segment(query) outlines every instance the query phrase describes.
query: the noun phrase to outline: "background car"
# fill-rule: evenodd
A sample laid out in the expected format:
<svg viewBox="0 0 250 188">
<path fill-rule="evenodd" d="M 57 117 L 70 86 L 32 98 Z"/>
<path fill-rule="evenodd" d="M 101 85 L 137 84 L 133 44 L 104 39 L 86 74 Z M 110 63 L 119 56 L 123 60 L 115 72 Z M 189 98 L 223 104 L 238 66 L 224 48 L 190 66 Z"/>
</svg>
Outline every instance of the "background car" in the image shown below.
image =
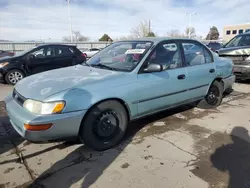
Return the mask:
<svg viewBox="0 0 250 188">
<path fill-rule="evenodd" d="M 219 50 L 222 46 L 222 44 L 218 42 L 210 42 L 207 44 L 207 48 L 208 47 L 213 51 L 215 52 Z"/>
<path fill-rule="evenodd" d="M 15 54 L 16 53 L 7 51 L 1 50 L 0 51 L 0 58 L 5 57 L 11 57 L 15 55 Z"/>
<path fill-rule="evenodd" d="M 91 48 L 89 49 L 81 52 L 85 55 L 86 58 L 90 58 L 98 52 L 101 50 L 98 48 Z"/>
<path fill-rule="evenodd" d="M 244 33 L 239 35 L 238 35 L 233 38 L 219 50 L 218 49 L 218 54 L 220 57 L 224 57 L 228 58 L 232 60 L 234 64 L 234 75 L 235 73 L 237 79 L 240 80 L 250 80 L 250 33 Z"/>
<path fill-rule="evenodd" d="M 83 143 L 96 150 L 105 150 L 116 145 L 123 139 L 130 121 L 164 110 L 191 103 L 201 104 L 207 108 L 215 108 L 220 105 L 224 92 L 231 88 L 235 80 L 232 70 L 233 65 L 231 60 L 219 57 L 200 42 L 190 39 L 168 39 L 154 37 L 150 39 L 148 38 L 115 42 L 101 51 L 83 64 L 75 67 L 70 67 L 49 71 L 23 79 L 15 87 L 14 91 L 5 100 L 7 112 L 10 118 L 12 125 L 19 134 L 28 140 L 35 141 L 61 140 L 69 138 L 79 138 Z M 111 52 L 126 46 L 127 50 L 124 53 L 124 61 L 117 61 Z M 182 47 L 186 45 L 195 45 L 196 49 L 187 54 Z"/>
<path fill-rule="evenodd" d="M 56 44 L 48 44 L 44 45 L 40 45 L 33 48 L 18 55 L 12 57 L 0 58 L 0 79 L 1 79 L 9 84 L 15 85 L 15 84 L 26 76 L 54 69 L 59 68 L 70 66 L 82 63 L 86 60 L 85 56 L 75 46 Z"/>
</svg>

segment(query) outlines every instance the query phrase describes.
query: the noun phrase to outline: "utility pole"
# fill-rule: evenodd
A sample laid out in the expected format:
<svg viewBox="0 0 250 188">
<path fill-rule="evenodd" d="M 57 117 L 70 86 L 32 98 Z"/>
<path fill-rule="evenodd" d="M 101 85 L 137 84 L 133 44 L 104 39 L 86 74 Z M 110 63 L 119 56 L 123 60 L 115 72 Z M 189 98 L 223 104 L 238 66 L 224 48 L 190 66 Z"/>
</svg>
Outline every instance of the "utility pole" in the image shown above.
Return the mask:
<svg viewBox="0 0 250 188">
<path fill-rule="evenodd" d="M 71 42 L 73 42 L 72 28 L 71 18 L 70 5 L 70 0 L 66 0 L 68 4 L 68 14 L 69 18 L 70 32 Z"/>
<path fill-rule="evenodd" d="M 192 13 L 186 13 L 186 15 L 189 15 L 188 24 L 188 37 L 191 38 L 191 30 L 190 32 L 191 24 L 191 19 L 192 15 L 196 15 L 197 13 L 198 12 L 194 12 Z"/>
<path fill-rule="evenodd" d="M 149 20 L 149 34 L 151 31 L 151 20 Z"/>
</svg>

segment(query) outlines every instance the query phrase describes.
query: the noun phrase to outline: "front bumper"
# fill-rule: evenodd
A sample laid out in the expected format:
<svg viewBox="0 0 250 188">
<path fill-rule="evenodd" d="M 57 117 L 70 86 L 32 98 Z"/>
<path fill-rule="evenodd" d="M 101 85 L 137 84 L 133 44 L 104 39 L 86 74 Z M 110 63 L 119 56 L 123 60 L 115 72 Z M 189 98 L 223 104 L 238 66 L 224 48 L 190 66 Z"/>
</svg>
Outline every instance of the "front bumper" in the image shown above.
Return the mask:
<svg viewBox="0 0 250 188">
<path fill-rule="evenodd" d="M 61 114 L 47 115 L 36 115 L 31 113 L 25 109 L 14 100 L 10 94 L 5 100 L 6 106 L 6 110 L 13 128 L 24 138 L 31 141 L 35 142 L 48 141 L 61 140 L 65 140 L 71 138 L 77 137 L 82 119 L 86 112 L 87 111 L 80 111 Z M 52 127 L 47 130 L 41 131 L 27 131 L 24 127 L 25 122 L 27 124 L 36 125 L 52 123 Z"/>
<path fill-rule="evenodd" d="M 224 78 L 223 79 L 224 87 L 224 91 L 225 91 L 232 88 L 233 84 L 235 83 L 236 77 L 235 75 L 231 75 L 231 76 Z"/>
<path fill-rule="evenodd" d="M 234 74 L 235 74 L 237 79 L 241 79 L 243 80 L 250 79 L 250 65 L 239 65 L 235 64 L 234 67 Z"/>
</svg>

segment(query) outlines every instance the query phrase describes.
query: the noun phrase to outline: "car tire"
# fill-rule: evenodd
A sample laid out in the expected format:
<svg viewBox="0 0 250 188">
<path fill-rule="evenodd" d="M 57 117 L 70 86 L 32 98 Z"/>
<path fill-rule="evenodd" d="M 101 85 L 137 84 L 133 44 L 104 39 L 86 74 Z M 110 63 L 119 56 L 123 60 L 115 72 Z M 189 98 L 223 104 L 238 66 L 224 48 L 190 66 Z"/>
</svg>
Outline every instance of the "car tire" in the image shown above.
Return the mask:
<svg viewBox="0 0 250 188">
<path fill-rule="evenodd" d="M 25 77 L 24 73 L 21 71 L 17 69 L 13 69 L 6 73 L 5 78 L 6 83 L 12 85 L 14 85 Z"/>
<path fill-rule="evenodd" d="M 200 108 L 209 109 L 215 108 L 219 106 L 221 104 L 223 97 L 223 87 L 222 83 L 218 81 L 214 81 L 211 85 L 209 89 L 207 94 L 204 99 L 199 102 L 197 106 Z"/>
<path fill-rule="evenodd" d="M 102 151 L 113 147 L 120 143 L 124 136 L 127 128 L 128 122 L 128 115 L 126 110 L 123 105 L 119 102 L 114 100 L 108 100 L 110 101 L 105 101 L 98 104 L 91 108 L 89 112 L 86 115 L 81 124 L 81 127 L 79 133 L 79 137 L 81 141 L 89 147 L 93 149 L 98 151 Z"/>
</svg>

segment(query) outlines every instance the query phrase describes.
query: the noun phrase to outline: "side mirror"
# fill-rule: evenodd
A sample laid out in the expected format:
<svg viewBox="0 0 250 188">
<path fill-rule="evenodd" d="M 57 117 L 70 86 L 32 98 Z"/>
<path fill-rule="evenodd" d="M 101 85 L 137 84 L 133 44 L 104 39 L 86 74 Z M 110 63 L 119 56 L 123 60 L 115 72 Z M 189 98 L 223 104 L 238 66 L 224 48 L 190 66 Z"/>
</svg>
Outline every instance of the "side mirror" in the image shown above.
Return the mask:
<svg viewBox="0 0 250 188">
<path fill-rule="evenodd" d="M 31 60 L 35 59 L 35 56 L 32 54 L 28 54 L 27 56 L 27 60 Z"/>
<path fill-rule="evenodd" d="M 144 70 L 144 72 L 148 73 L 153 72 L 161 72 L 163 70 L 163 66 L 159 64 L 149 64 L 148 67 L 147 66 Z"/>
</svg>

